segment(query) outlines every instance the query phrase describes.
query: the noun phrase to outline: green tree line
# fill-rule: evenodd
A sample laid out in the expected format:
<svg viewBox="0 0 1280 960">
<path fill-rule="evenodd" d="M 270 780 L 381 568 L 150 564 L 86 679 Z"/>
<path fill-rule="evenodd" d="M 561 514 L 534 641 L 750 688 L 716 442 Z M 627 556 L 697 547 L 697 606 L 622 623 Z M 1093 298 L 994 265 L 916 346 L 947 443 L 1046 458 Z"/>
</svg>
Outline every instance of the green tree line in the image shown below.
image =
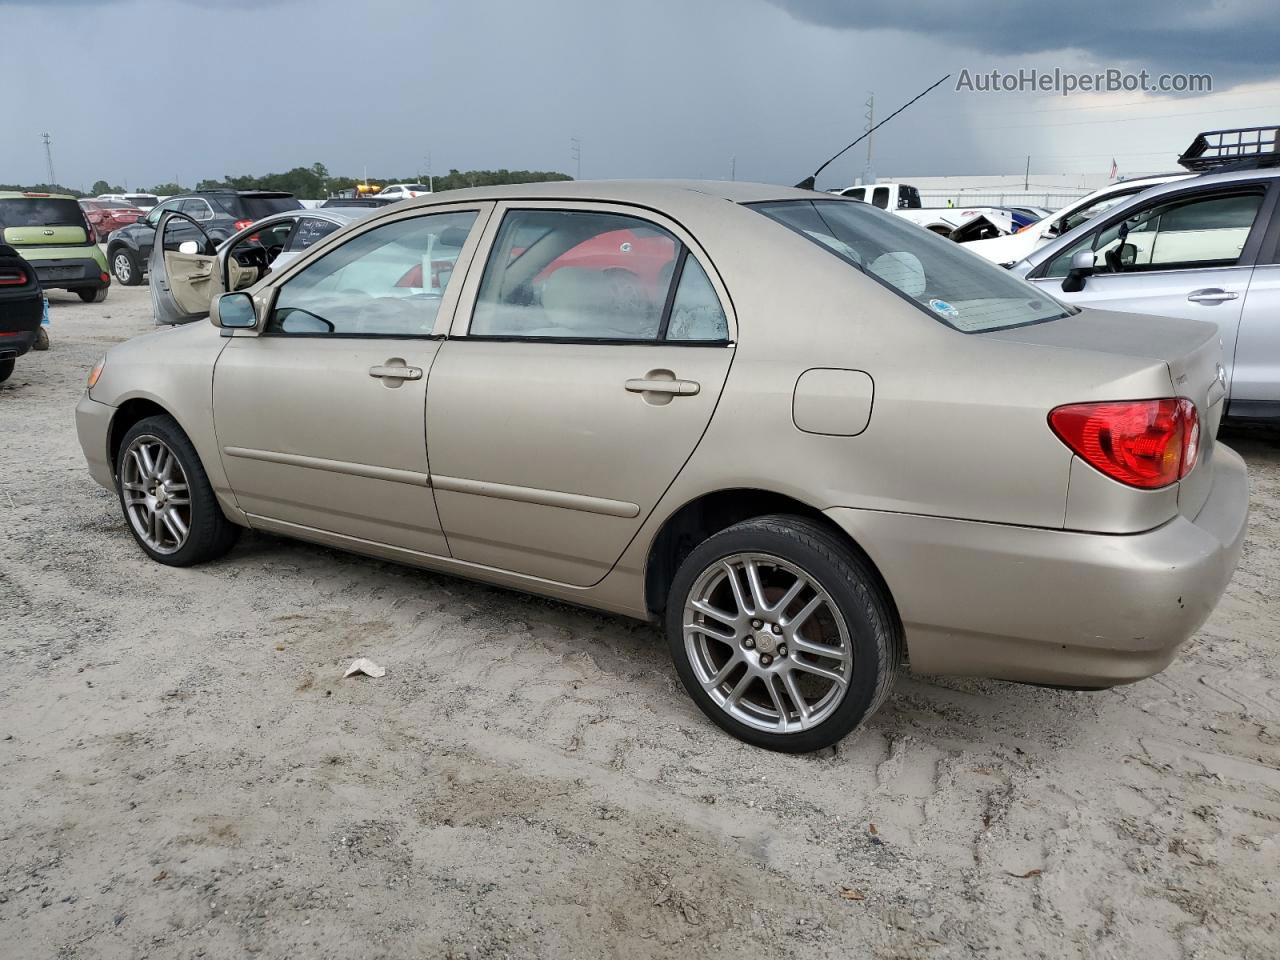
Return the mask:
<svg viewBox="0 0 1280 960">
<path fill-rule="evenodd" d="M 324 164 L 316 163 L 308 167 L 297 167 L 285 172 L 260 175 L 226 175 L 220 179 L 204 179 L 195 184 L 194 189 L 202 190 L 222 188 L 267 190 L 289 192 L 300 198 L 321 199 L 339 191 L 352 189 L 364 180 L 355 177 L 331 175 Z M 479 170 L 461 171 L 451 168 L 447 174 L 434 176 L 430 182 L 436 192 L 467 187 L 572 180 L 569 175 L 552 171 L 504 170 Z M 193 188 L 172 182 L 156 184 L 148 188 L 135 188 L 130 191 L 104 180 L 97 180 L 87 192 L 62 185 L 37 184 L 31 185 L 0 185 L 0 190 L 60 193 L 80 197 L 114 193 L 143 192 L 166 196 L 184 192 Z M 419 173 L 403 176 L 370 177 L 369 182 L 380 186 L 395 183 L 427 183 L 429 178 Z"/>
</svg>

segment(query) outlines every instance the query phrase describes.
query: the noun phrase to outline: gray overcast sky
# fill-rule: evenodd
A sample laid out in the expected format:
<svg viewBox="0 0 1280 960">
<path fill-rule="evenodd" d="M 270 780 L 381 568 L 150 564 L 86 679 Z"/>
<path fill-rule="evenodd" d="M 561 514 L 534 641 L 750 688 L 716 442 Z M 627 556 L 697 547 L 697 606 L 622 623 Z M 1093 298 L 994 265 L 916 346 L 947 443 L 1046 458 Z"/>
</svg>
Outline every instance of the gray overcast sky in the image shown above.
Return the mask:
<svg viewBox="0 0 1280 960">
<path fill-rule="evenodd" d="M 57 179 L 83 188 L 100 178 L 133 186 L 280 170 L 321 161 L 334 173 L 404 174 L 423 169 L 429 152 L 434 170 L 509 167 L 573 171 L 568 139 L 581 137 L 583 177 L 728 177 L 733 156 L 738 178 L 794 183 L 861 131 L 867 93 L 874 90 L 880 117 L 947 72 L 1118 68 L 1214 74 L 1213 95 L 1175 99 L 1126 94 L 1060 96 L 956 92 L 953 79 L 875 135 L 876 175 L 1019 174 L 1029 153 L 1034 173 L 1107 173 L 1113 155 L 1124 174 L 1171 168 L 1180 149 L 1201 129 L 1280 122 L 1280 29 L 1271 0 L 1223 0 L 1170 4 L 1165 0 L 1018 5 L 1002 0 L 963 4 L 931 0 L 656 0 L 626 6 L 593 0 L 450 2 L 311 0 L 200 3 L 178 0 L 0 0 L 0 83 L 8 94 L 0 135 L 0 183 L 46 180 L 41 132 L 52 134 Z M 819 185 L 849 182 L 865 165 L 861 146 L 829 169 Z"/>
</svg>

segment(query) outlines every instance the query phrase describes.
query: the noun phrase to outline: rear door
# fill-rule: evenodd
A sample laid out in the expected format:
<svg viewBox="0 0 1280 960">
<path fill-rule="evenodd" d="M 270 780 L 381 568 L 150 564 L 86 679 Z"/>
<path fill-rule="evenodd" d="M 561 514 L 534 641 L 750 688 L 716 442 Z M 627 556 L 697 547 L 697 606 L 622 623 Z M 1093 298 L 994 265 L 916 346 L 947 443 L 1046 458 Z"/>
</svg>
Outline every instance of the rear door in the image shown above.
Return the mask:
<svg viewBox="0 0 1280 960">
<path fill-rule="evenodd" d="M 1280 418 L 1280 212 L 1273 212 L 1267 238 L 1251 279 L 1244 303 L 1235 353 L 1232 383 L 1232 414 Z"/>
<path fill-rule="evenodd" d="M 1059 299 L 1083 306 L 1210 321 L 1218 325 L 1228 377 L 1257 252 L 1276 197 L 1263 183 L 1219 185 L 1160 196 L 1106 220 L 1034 270 L 1027 278 Z M 1092 248 L 1097 272 L 1086 279 L 1084 289 L 1072 292 L 1061 289 L 1074 253 Z"/>
<path fill-rule="evenodd" d="M 186 214 L 167 209 L 161 216 L 156 231 L 158 241 L 153 246 L 148 279 L 156 324 L 185 323 L 208 316 L 211 297 L 214 291 L 214 246 L 202 227 Z M 184 245 L 195 247 L 195 251 L 183 250 Z"/>
<path fill-rule="evenodd" d="M 732 316 L 713 267 L 682 227 L 655 214 L 621 206 L 577 203 L 500 205 L 486 232 L 487 263 L 467 276 L 452 334 L 435 362 L 429 387 L 427 429 L 438 510 L 454 557 L 470 562 L 578 586 L 594 584 L 606 575 L 694 450 L 714 410 L 734 352 Z"/>
</svg>

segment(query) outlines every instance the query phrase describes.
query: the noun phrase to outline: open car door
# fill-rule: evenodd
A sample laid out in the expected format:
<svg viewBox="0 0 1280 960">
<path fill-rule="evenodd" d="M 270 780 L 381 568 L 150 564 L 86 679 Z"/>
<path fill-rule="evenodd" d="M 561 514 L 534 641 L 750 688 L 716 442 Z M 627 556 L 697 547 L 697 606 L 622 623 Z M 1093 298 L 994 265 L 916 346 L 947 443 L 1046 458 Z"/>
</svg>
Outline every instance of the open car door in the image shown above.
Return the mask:
<svg viewBox="0 0 1280 960">
<path fill-rule="evenodd" d="M 159 324 L 179 324 L 207 318 L 212 298 L 223 292 L 221 280 L 215 269 L 215 245 L 197 221 L 181 212 L 166 211 L 158 222 L 148 270 L 155 322 Z"/>
</svg>

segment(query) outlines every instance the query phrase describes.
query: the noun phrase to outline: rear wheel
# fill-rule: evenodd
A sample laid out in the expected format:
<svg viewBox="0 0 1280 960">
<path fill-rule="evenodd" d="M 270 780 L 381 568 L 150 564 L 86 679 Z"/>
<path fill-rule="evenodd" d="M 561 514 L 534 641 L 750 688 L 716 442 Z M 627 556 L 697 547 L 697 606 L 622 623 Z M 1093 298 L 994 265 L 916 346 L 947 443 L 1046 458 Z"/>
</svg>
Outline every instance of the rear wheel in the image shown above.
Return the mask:
<svg viewBox="0 0 1280 960">
<path fill-rule="evenodd" d="M 8 358 L 0 360 L 0 383 L 4 382 L 12 375 L 16 362 L 14 358 Z"/>
<path fill-rule="evenodd" d="M 105 301 L 109 288 L 105 286 L 93 288 L 79 288 L 75 291 L 82 301 L 88 303 L 99 303 Z"/>
<path fill-rule="evenodd" d="M 46 351 L 50 349 L 50 340 L 46 328 L 42 325 L 37 332 L 37 336 L 32 350 L 41 351 Z"/>
<path fill-rule="evenodd" d="M 240 528 L 227 520 L 218 503 L 193 445 L 178 425 L 170 416 L 155 416 L 140 420 L 123 437 L 117 459 L 117 490 L 129 528 L 137 542 L 152 559 L 171 566 L 190 566 L 225 555 L 238 538 Z"/>
<path fill-rule="evenodd" d="M 142 273 L 141 266 L 135 254 L 128 247 L 120 246 L 110 255 L 111 269 L 116 280 L 124 286 L 132 286 L 139 285 L 142 281 Z"/>
<path fill-rule="evenodd" d="M 902 660 L 903 633 L 892 605 L 868 563 L 823 526 L 801 517 L 777 515 L 745 521 L 710 537 L 691 552 L 678 570 L 667 601 L 666 628 L 673 661 L 690 696 L 714 723 L 748 744 L 799 754 L 833 745 L 879 708 L 892 686 Z"/>
</svg>

